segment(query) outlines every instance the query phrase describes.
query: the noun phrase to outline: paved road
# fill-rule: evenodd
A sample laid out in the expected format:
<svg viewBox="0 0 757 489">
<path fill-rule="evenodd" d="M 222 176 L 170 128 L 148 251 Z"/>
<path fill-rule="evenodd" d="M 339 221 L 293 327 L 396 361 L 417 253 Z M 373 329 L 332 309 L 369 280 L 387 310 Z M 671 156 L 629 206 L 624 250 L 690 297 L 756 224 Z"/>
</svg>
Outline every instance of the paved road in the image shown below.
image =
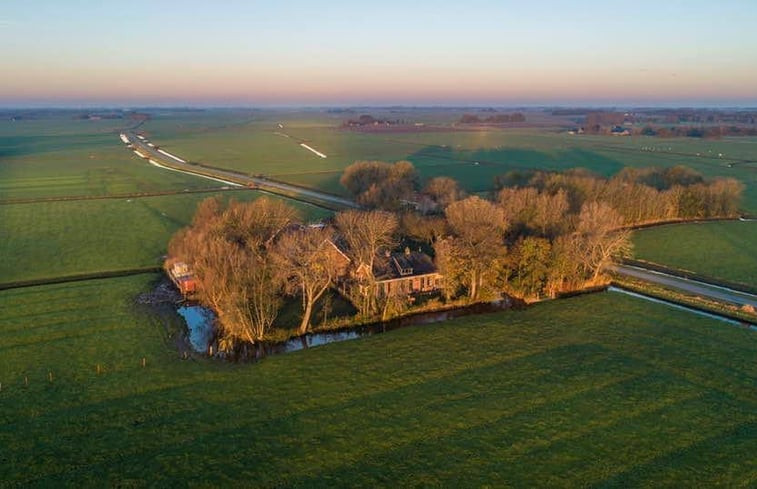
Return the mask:
<svg viewBox="0 0 757 489">
<path fill-rule="evenodd" d="M 757 295 L 750 294 L 703 282 L 678 277 L 660 272 L 649 270 L 639 267 L 624 265 L 612 265 L 610 270 L 621 275 L 676 289 L 685 292 L 740 306 L 745 305 L 750 305 L 757 308 Z"/>
<path fill-rule="evenodd" d="M 253 186 L 261 190 L 302 201 L 308 202 L 314 205 L 339 210 L 351 208 L 359 208 L 358 204 L 350 200 L 330 194 L 270 180 L 231 171 L 218 169 L 196 164 L 183 163 L 158 152 L 156 148 L 150 147 L 147 142 L 140 139 L 132 131 L 125 131 L 125 136 L 136 149 L 161 165 L 173 170 L 206 178 L 210 178 L 225 183 L 240 184 L 246 186 Z"/>
</svg>

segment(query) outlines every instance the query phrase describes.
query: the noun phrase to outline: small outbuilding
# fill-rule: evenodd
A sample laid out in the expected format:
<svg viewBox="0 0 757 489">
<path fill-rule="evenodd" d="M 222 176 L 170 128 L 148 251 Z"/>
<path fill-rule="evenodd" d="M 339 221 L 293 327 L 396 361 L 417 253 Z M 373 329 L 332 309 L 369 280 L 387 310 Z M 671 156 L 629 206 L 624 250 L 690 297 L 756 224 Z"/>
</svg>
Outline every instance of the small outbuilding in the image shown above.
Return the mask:
<svg viewBox="0 0 757 489">
<path fill-rule="evenodd" d="M 197 281 L 188 264 L 181 261 L 167 260 L 164 266 L 170 279 L 185 297 L 195 294 L 198 289 Z"/>
</svg>

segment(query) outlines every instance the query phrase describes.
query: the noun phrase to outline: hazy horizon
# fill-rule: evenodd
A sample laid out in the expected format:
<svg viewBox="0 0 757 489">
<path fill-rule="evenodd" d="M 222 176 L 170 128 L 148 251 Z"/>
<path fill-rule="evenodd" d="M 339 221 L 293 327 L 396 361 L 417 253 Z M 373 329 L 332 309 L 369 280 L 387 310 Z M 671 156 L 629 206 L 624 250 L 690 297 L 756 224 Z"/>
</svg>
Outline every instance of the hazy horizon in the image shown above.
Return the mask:
<svg viewBox="0 0 757 489">
<path fill-rule="evenodd" d="M 8 108 L 134 106 L 272 107 L 333 106 L 664 106 L 757 107 L 757 2 L 737 0 L 716 3 L 700 1 L 658 3 L 645 0 L 623 5 L 592 0 L 569 5 L 554 1 L 529 2 L 474 0 L 465 3 L 420 1 L 412 5 L 393 0 L 372 6 L 340 1 L 318 6 L 299 0 L 283 6 L 265 2 L 231 2 L 216 8 L 209 2 L 184 1 L 113 3 L 105 5 L 93 1 L 65 2 L 24 2 L 10 0 L 0 15 L 0 39 L 5 47 L 0 56 L 5 72 L 14 74 L 0 85 L 0 106 Z"/>
</svg>

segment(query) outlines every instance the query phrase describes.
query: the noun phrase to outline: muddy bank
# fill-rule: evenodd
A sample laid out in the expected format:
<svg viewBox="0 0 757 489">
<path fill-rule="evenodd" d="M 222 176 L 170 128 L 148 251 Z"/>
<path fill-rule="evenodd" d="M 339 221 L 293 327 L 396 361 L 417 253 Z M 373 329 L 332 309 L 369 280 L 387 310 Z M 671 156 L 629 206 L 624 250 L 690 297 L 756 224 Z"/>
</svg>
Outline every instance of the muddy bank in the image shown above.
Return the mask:
<svg viewBox="0 0 757 489">
<path fill-rule="evenodd" d="M 191 342 L 184 320 L 177 313 L 177 306 L 183 302 L 183 297 L 168 278 L 162 274 L 154 283 L 154 287 L 148 291 L 137 296 L 134 300 L 134 306 L 137 310 L 158 320 L 162 328 L 161 332 L 166 343 L 176 350 L 180 357 L 186 359 L 196 354 Z"/>
</svg>

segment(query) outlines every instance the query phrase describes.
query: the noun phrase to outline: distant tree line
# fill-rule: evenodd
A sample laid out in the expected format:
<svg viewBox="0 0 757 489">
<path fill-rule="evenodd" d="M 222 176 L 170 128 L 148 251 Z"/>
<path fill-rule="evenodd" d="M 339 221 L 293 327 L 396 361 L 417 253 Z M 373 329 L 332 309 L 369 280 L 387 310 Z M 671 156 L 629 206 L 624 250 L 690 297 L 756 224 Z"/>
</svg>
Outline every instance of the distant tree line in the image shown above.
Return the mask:
<svg viewBox="0 0 757 489">
<path fill-rule="evenodd" d="M 519 112 L 509 114 L 498 114 L 489 116 L 482 118 L 474 114 L 465 114 L 457 121 L 462 124 L 475 124 L 486 123 L 490 124 L 509 123 L 521 123 L 526 121 L 525 115 Z"/>
<path fill-rule="evenodd" d="M 642 113 L 648 120 L 662 122 L 669 124 L 692 123 L 703 123 L 714 124 L 726 123 L 755 124 L 757 121 L 757 113 L 752 110 L 733 110 L 695 109 L 661 109 L 647 110 Z"/>
<path fill-rule="evenodd" d="M 628 120 L 630 120 L 625 113 L 617 112 L 591 112 L 586 115 L 584 125 L 585 132 L 590 133 L 600 133 L 612 128 L 623 125 Z"/>
<path fill-rule="evenodd" d="M 757 136 L 757 127 L 750 127 L 730 125 L 706 126 L 659 126 L 647 125 L 637 131 L 639 135 L 665 137 L 676 137 L 707 138 L 712 139 L 729 136 Z"/>
<path fill-rule="evenodd" d="M 350 119 L 344 122 L 343 125 L 345 127 L 357 127 L 377 125 L 396 125 L 406 123 L 402 120 L 398 119 L 393 120 L 383 119 L 379 119 L 367 114 L 363 114 L 365 115 L 361 115 L 356 119 Z"/>
</svg>

